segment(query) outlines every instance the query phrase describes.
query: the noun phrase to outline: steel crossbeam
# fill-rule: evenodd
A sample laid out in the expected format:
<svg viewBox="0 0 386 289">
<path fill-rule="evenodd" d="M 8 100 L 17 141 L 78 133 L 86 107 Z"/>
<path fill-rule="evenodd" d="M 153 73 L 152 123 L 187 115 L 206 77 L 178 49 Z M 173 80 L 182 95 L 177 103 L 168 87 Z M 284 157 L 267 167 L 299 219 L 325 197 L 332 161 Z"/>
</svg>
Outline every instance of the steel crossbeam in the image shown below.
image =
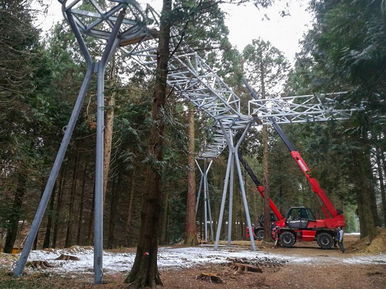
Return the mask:
<svg viewBox="0 0 386 289">
<path fill-rule="evenodd" d="M 249 101 L 248 106 L 249 115 L 256 115 L 263 124 L 271 124 L 270 118 L 273 118 L 275 122 L 280 124 L 314 122 L 333 120 L 342 120 L 349 119 L 354 112 L 360 109 L 348 109 L 344 105 L 339 103 L 338 98 L 342 98 L 347 92 L 337 92 L 335 93 L 330 93 L 306 95 L 278 97 L 263 99 L 255 99 Z"/>
</svg>

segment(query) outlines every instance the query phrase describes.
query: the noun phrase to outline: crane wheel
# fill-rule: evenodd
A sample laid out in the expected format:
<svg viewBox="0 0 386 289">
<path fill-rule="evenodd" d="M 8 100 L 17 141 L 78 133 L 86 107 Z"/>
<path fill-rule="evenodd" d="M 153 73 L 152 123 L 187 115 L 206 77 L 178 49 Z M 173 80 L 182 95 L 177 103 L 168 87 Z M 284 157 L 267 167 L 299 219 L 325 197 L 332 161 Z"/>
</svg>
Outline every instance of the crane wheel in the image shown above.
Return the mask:
<svg viewBox="0 0 386 289">
<path fill-rule="evenodd" d="M 320 248 L 324 249 L 328 249 L 332 248 L 332 247 L 334 243 L 333 238 L 331 234 L 326 232 L 322 232 L 318 234 L 316 240 L 317 238 L 317 242 Z"/>
<path fill-rule="evenodd" d="M 256 235 L 256 239 L 260 241 L 263 240 L 264 236 L 264 230 L 262 229 L 257 229 L 255 235 Z"/>
<path fill-rule="evenodd" d="M 286 247 L 288 248 L 293 247 L 296 241 L 296 237 L 295 236 L 292 232 L 288 231 L 285 231 L 281 233 L 279 237 L 280 243 L 280 244 L 282 247 Z"/>
</svg>

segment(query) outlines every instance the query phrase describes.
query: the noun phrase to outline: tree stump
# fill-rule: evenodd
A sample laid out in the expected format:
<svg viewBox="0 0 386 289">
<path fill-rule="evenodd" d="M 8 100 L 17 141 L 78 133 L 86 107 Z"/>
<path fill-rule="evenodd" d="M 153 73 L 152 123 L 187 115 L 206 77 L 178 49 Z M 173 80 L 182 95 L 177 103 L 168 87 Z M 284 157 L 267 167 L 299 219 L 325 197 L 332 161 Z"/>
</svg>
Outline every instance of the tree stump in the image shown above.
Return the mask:
<svg viewBox="0 0 386 289">
<path fill-rule="evenodd" d="M 234 273 L 252 272 L 262 273 L 262 269 L 259 267 L 254 265 L 241 263 L 232 263 L 231 268 L 237 272 Z"/>
</svg>

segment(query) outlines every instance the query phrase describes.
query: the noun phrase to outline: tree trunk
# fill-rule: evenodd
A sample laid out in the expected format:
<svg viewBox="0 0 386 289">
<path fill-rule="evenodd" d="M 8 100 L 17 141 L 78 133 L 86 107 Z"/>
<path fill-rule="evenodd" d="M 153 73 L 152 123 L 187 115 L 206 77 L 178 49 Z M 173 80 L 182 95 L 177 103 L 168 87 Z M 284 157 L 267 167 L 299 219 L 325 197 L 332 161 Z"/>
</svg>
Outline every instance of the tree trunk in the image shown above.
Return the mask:
<svg viewBox="0 0 386 289">
<path fill-rule="evenodd" d="M 65 247 L 70 247 L 72 244 L 72 229 L 74 214 L 74 210 L 75 194 L 77 187 L 77 179 L 78 163 L 78 159 L 79 155 L 77 153 L 76 155 L 74 165 L 73 173 L 71 190 L 70 195 L 70 200 L 68 208 L 68 214 L 67 227 L 65 243 Z"/>
<path fill-rule="evenodd" d="M 381 156 L 382 152 L 380 148 L 376 148 L 376 160 L 378 176 L 378 180 L 380 185 L 380 191 L 382 203 L 383 221 L 383 226 L 386 227 L 386 195 L 384 181 L 384 176 L 381 161 Z"/>
<path fill-rule="evenodd" d="M 131 223 L 133 210 L 132 209 L 133 207 L 134 195 L 136 183 L 135 181 L 136 179 L 134 173 L 135 172 L 131 173 L 131 178 L 130 193 L 129 191 L 130 195 L 128 206 L 128 212 L 126 226 L 126 238 L 127 246 L 129 246 L 131 245 L 130 241 L 131 229 Z"/>
<path fill-rule="evenodd" d="M 351 172 L 352 176 L 351 177 L 357 190 L 357 197 L 358 213 L 360 224 L 360 228 L 361 238 L 368 237 L 371 241 L 376 234 L 375 211 L 374 213 L 373 199 L 371 196 L 374 192 L 374 187 L 371 183 L 371 174 L 372 176 L 369 152 L 366 135 L 362 133 L 362 136 L 357 136 L 361 141 L 362 149 L 356 149 L 352 151 L 352 159 L 353 159 Z"/>
<path fill-rule="evenodd" d="M 90 210 L 88 218 L 88 231 L 87 237 L 86 244 L 90 245 L 93 244 L 92 234 L 93 232 L 93 220 L 94 210 L 95 196 L 94 191 L 95 193 L 95 177 L 93 181 L 94 184 L 92 192 L 92 201 Z"/>
<path fill-rule="evenodd" d="M 168 207 L 169 197 L 169 193 L 166 191 L 163 196 L 163 202 L 162 209 L 161 214 L 162 212 L 161 218 L 161 222 L 160 226 L 161 230 L 160 235 L 160 243 L 163 244 L 167 244 L 168 242 L 168 236 L 167 232 L 168 224 Z"/>
<path fill-rule="evenodd" d="M 87 161 L 84 166 L 83 174 L 82 183 L 81 197 L 79 207 L 78 224 L 78 228 L 76 241 L 77 245 L 81 245 L 81 236 L 83 220 L 84 200 L 86 184 L 88 166 Z"/>
<path fill-rule="evenodd" d="M 268 133 L 268 129 L 267 125 L 263 125 L 262 132 L 263 156 L 263 174 L 264 196 L 265 194 L 264 201 L 264 242 L 272 242 L 271 232 L 270 211 L 269 203 L 270 195 L 269 172 L 269 160 Z M 264 100 L 266 98 L 265 83 L 265 66 L 262 60 L 260 63 L 260 78 L 261 92 L 261 96 Z M 262 54 L 260 59 L 263 59 Z"/>
<path fill-rule="evenodd" d="M 111 249 L 115 247 L 115 238 L 114 234 L 115 230 L 115 226 L 117 218 L 116 216 L 118 212 L 117 207 L 119 203 L 119 189 L 121 180 L 121 176 L 119 173 L 118 178 L 118 180 L 114 183 L 111 189 L 110 209 L 109 218 L 109 227 L 108 236 L 107 247 Z"/>
<path fill-rule="evenodd" d="M 56 182 L 53 189 L 53 194 L 52 194 L 49 206 L 49 210 L 47 216 L 48 214 L 46 229 L 43 245 L 43 249 L 48 248 L 49 248 L 50 244 L 51 235 L 51 231 L 53 220 L 54 209 L 55 199 L 57 188 L 57 182 Z"/>
<path fill-rule="evenodd" d="M 109 177 L 110 164 L 112 147 L 113 130 L 114 118 L 115 95 L 115 91 L 114 91 L 106 97 L 107 104 L 105 108 L 105 116 L 104 139 L 104 180 L 103 184 L 104 188 L 103 193 L 104 191 L 104 203 L 105 199 Z M 115 70 L 115 58 L 112 59 L 112 64 L 109 77 L 111 82 L 115 82 L 116 75 Z"/>
<path fill-rule="evenodd" d="M 18 226 L 21 214 L 21 210 L 23 202 L 23 198 L 25 194 L 26 190 L 26 175 L 20 173 L 18 174 L 17 185 L 14 200 L 12 207 L 12 212 L 8 219 L 9 220 L 4 248 L 4 253 L 11 253 L 15 243 L 18 230 Z"/>
<path fill-rule="evenodd" d="M 188 183 L 186 215 L 185 240 L 185 245 L 193 246 L 198 244 L 196 226 L 196 217 L 195 213 L 196 197 L 196 186 L 195 163 L 195 126 L 194 109 L 191 105 L 188 112 L 188 169 Z"/>
<path fill-rule="evenodd" d="M 56 203 L 55 217 L 54 228 L 52 246 L 54 248 L 56 248 L 59 230 L 60 219 L 61 215 L 62 207 L 62 203 L 64 191 L 64 187 L 66 176 L 66 166 L 64 166 L 61 172 L 60 180 L 59 185 L 58 196 L 57 205 Z"/>
<path fill-rule="evenodd" d="M 33 250 L 37 250 L 37 248 L 39 237 L 39 233 L 40 227 L 39 230 L 38 229 L 34 242 L 32 250 L 33 248 Z M 40 190 L 41 194 L 40 195 L 39 202 L 41 201 L 45 187 L 45 179 L 43 178 L 41 183 L 43 184 Z"/>
<path fill-rule="evenodd" d="M 132 269 L 125 281 L 131 284 L 135 288 L 149 287 L 154 288 L 158 285 L 162 285 L 157 266 L 157 259 L 159 228 L 159 220 L 162 201 L 161 182 L 161 169 L 158 163 L 163 160 L 163 137 L 165 124 L 163 117 L 163 109 L 166 101 L 167 71 L 169 55 L 170 27 L 170 16 L 172 4 L 172 0 L 163 0 L 163 6 L 161 14 L 157 62 L 155 85 L 152 108 L 152 115 L 153 123 L 150 132 L 148 148 L 149 157 L 152 163 L 148 164 L 146 179 L 147 189 L 144 196 L 141 215 L 141 225 L 138 245 L 135 260 Z"/>
</svg>

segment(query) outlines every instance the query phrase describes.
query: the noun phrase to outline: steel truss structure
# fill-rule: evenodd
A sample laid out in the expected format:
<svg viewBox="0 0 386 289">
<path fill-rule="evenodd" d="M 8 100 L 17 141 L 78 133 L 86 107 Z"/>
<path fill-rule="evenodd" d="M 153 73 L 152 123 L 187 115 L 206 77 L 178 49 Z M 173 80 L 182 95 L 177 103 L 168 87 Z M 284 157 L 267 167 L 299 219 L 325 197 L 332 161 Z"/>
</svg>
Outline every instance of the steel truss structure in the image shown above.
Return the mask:
<svg viewBox="0 0 386 289">
<path fill-rule="evenodd" d="M 197 197 L 196 202 L 196 206 L 195 210 L 197 214 L 201 197 L 201 193 L 203 193 L 204 217 L 204 239 L 206 242 L 209 240 L 213 241 L 214 239 L 213 221 L 210 202 L 209 186 L 208 179 L 208 174 L 214 160 L 210 160 L 208 165 L 207 163 L 207 159 L 203 159 L 203 164 L 201 168 L 198 158 L 195 161 L 198 169 L 200 173 L 200 179 Z M 208 225 L 209 223 L 210 235 L 208 232 Z"/>
<path fill-rule="evenodd" d="M 271 124 L 273 119 L 276 123 L 281 124 L 298 123 L 315 122 L 332 120 L 345 120 L 350 118 L 355 111 L 359 109 L 347 109 L 347 105 L 340 104 L 338 100 L 342 99 L 347 92 L 337 92 L 335 93 L 327 93 L 295 96 L 275 97 L 271 98 L 250 100 L 248 104 L 248 111 L 249 115 L 256 115 L 263 124 Z"/>
<path fill-rule="evenodd" d="M 103 275 L 103 207 L 104 105 L 104 81 L 106 66 L 118 47 L 124 55 L 137 62 L 152 73 L 156 64 L 159 21 L 159 15 L 149 5 L 144 12 L 135 0 L 110 0 L 106 8 L 102 8 L 97 0 L 59 0 L 62 4 L 63 13 L 74 33 L 87 66 L 87 71 L 59 149 L 23 250 L 14 270 L 14 275 L 18 276 L 22 274 L 29 254 L 38 231 L 77 121 L 93 74 L 97 76 L 97 122 L 94 221 L 94 261 L 95 283 L 102 283 Z M 212 162 L 227 146 L 229 152 L 219 218 L 214 247 L 218 247 L 227 196 L 229 196 L 228 245 L 231 241 L 234 175 L 236 171 L 250 235 L 251 247 L 255 249 L 251 223 L 243 178 L 238 155 L 238 149 L 256 116 L 264 123 L 270 123 L 269 119 L 273 118 L 277 123 L 297 123 L 313 121 L 323 121 L 331 118 L 340 119 L 348 118 L 354 110 L 334 109 L 332 94 L 285 97 L 263 100 L 254 100 L 249 102 L 249 114 L 245 115 L 240 112 L 240 99 L 233 91 L 198 54 L 181 41 L 177 30 L 172 29 L 170 47 L 172 54 L 169 63 L 168 85 L 212 119 L 216 124 L 211 128 L 212 134 L 210 141 L 199 153 L 199 157 Z M 201 175 L 199 193 L 204 192 L 204 206 L 208 213 L 205 219 L 206 225 L 208 220 L 212 226 L 207 176 L 210 166 L 204 170 L 200 168 L 197 162 Z M 101 56 L 92 57 L 84 37 L 90 37 L 104 42 Z M 236 141 L 235 136 L 238 131 L 242 131 L 241 137 Z M 206 227 L 205 239 L 208 239 L 208 231 Z M 212 238 L 214 232 L 211 226 Z"/>
</svg>

